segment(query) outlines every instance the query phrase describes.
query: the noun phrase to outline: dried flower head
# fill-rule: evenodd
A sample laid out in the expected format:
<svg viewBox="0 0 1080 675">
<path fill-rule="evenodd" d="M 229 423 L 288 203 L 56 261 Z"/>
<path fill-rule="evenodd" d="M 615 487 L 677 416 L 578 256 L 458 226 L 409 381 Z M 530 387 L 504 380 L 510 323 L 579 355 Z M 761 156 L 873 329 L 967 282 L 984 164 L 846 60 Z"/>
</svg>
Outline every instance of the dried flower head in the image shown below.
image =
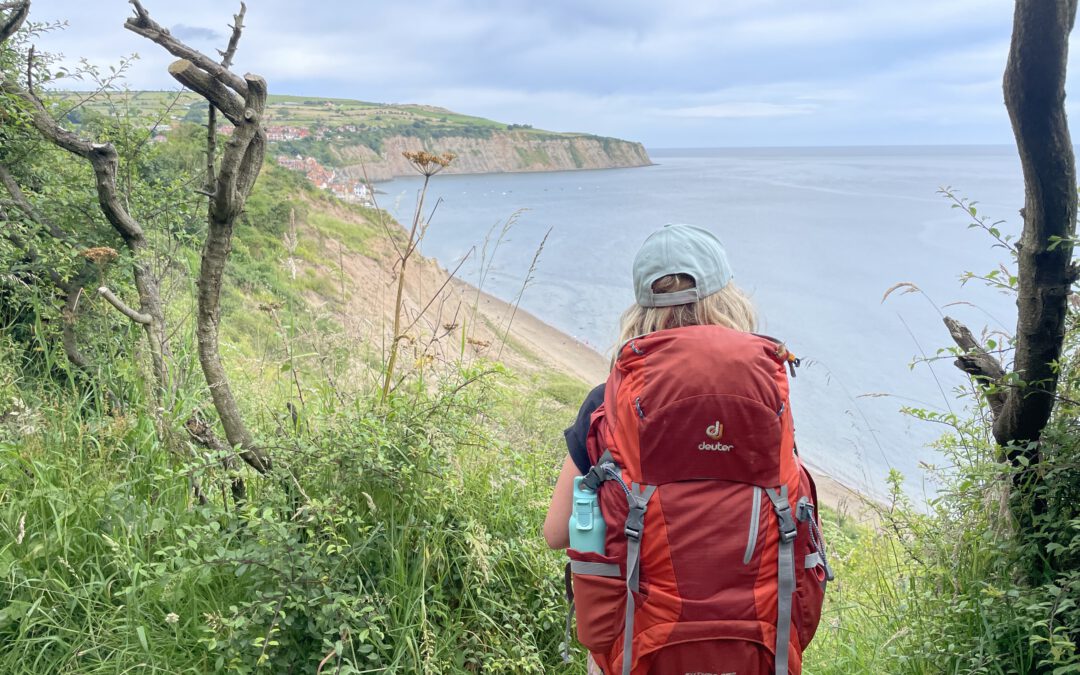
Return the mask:
<svg viewBox="0 0 1080 675">
<path fill-rule="evenodd" d="M 116 260 L 119 256 L 118 252 L 114 248 L 101 246 L 88 248 L 82 251 L 80 255 L 98 265 L 103 266 Z"/>
<path fill-rule="evenodd" d="M 413 166 L 418 172 L 425 176 L 429 177 L 449 166 L 456 157 L 453 153 L 445 153 L 437 154 L 424 151 L 407 151 L 402 154 Z"/>
</svg>

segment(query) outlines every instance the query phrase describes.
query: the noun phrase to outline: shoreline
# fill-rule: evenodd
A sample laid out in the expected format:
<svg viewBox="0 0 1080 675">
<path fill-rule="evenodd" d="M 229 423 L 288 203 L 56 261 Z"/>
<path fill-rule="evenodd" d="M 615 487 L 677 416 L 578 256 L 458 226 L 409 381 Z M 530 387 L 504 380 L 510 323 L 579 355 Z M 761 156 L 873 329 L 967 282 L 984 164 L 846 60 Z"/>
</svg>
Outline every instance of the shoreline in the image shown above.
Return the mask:
<svg viewBox="0 0 1080 675">
<path fill-rule="evenodd" d="M 442 177 L 458 176 L 509 175 L 566 173 L 595 172 L 611 171 L 615 170 L 644 168 L 661 165 L 660 163 L 652 161 L 650 156 L 650 163 L 621 166 L 545 169 L 533 169 L 490 171 L 445 171 L 438 173 Z M 395 175 L 386 179 L 371 180 L 370 182 L 373 187 L 406 178 L 422 178 L 418 173 Z M 345 171 L 349 167 L 339 167 Z M 384 191 L 380 194 L 389 194 Z"/>
<path fill-rule="evenodd" d="M 607 358 L 595 349 L 523 309 L 517 308 L 510 333 L 517 341 L 544 360 L 546 366 L 564 374 L 575 377 L 591 388 L 606 379 L 609 367 Z M 804 464 L 814 479 L 821 504 L 837 512 L 838 516 L 854 518 L 858 523 L 871 524 L 878 522 L 875 506 L 881 504 L 874 497 L 842 482 L 811 463 L 804 460 Z M 479 291 L 480 307 L 486 315 L 505 319 L 513 309 L 512 305 L 484 291 Z M 454 278 L 452 284 L 456 292 L 476 295 L 479 289 L 465 281 Z"/>
<path fill-rule="evenodd" d="M 436 258 L 421 256 L 407 279 L 404 298 L 406 311 L 419 315 L 426 308 L 433 308 L 432 329 L 439 334 L 428 336 L 427 348 L 433 349 L 438 361 L 449 363 L 467 353 L 479 358 L 501 361 L 526 373 L 550 372 L 573 378 L 589 389 L 607 379 L 610 366 L 609 359 L 595 348 L 544 321 L 525 309 L 503 300 L 450 273 Z M 392 287 L 386 283 L 393 254 L 389 244 L 381 243 L 376 250 L 363 254 L 352 251 L 341 257 L 344 273 L 352 280 L 352 289 L 344 309 L 347 316 L 369 318 L 363 321 L 347 321 L 346 330 L 358 338 L 378 344 L 391 320 L 394 302 Z M 804 460 L 815 479 L 821 503 L 842 515 L 847 514 L 862 522 L 874 521 L 874 497 L 851 486 Z M 312 297 L 314 305 L 324 302 Z"/>
</svg>

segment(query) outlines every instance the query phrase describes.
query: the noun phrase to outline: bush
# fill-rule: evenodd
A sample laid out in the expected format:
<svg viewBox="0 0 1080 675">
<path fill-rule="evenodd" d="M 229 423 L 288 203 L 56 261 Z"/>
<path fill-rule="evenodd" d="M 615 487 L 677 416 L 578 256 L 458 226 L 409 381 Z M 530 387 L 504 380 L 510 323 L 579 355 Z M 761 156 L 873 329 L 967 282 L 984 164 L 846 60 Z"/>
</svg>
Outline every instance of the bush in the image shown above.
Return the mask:
<svg viewBox="0 0 1080 675">
<path fill-rule="evenodd" d="M 228 482 L 217 458 L 203 454 L 181 463 L 159 443 L 150 417 L 115 417 L 92 405 L 80 406 L 54 391 L 53 407 L 67 412 L 47 420 L 32 442 L 0 441 L 0 471 L 11 478 L 0 499 L 0 531 L 9 543 L 0 553 L 0 671 L 14 673 L 76 669 L 80 672 L 113 672 L 141 664 L 170 672 L 314 672 L 323 661 L 341 672 L 551 672 L 559 660 L 563 606 L 557 556 L 547 551 L 537 531 L 549 487 L 533 482 L 549 472 L 554 459 L 533 447 L 513 444 L 483 420 L 503 407 L 509 381 L 503 376 L 465 370 L 429 394 L 422 385 L 397 392 L 384 407 L 365 397 L 336 409 L 309 400 L 309 408 L 326 410 L 325 416 L 305 416 L 280 436 L 276 470 L 267 479 L 248 478 L 250 498 L 238 509 L 217 498 L 202 506 L 190 504 L 190 481 L 198 481 L 211 496 Z M 537 491 L 537 499 L 521 500 L 523 489 Z"/>
</svg>

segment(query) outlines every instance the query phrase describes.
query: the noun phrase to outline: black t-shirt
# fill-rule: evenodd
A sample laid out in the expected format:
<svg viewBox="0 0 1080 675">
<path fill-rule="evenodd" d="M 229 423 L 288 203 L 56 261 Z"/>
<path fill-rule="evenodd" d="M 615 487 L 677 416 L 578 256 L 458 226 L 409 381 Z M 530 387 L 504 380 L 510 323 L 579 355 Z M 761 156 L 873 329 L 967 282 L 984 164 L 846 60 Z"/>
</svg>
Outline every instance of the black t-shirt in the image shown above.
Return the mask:
<svg viewBox="0 0 1080 675">
<path fill-rule="evenodd" d="M 581 406 L 575 423 L 564 431 L 566 442 L 570 457 L 583 475 L 588 472 L 592 465 L 587 453 L 586 442 L 591 415 L 604 401 L 605 384 L 600 384 L 589 393 Z"/>
</svg>

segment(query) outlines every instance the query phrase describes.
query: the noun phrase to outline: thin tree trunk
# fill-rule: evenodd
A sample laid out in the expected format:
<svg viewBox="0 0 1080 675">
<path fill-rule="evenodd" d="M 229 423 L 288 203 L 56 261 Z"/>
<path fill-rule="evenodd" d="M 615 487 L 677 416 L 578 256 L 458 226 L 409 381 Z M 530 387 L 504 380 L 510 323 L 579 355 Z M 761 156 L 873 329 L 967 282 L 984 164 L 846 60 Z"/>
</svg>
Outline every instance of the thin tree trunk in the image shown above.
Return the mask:
<svg viewBox="0 0 1080 675">
<path fill-rule="evenodd" d="M 1013 371 L 1025 384 L 1010 391 L 994 425 L 994 438 L 1002 445 L 1037 441 L 1051 414 L 1058 377 L 1056 363 L 1062 353 L 1068 293 L 1077 276 L 1071 266 L 1077 209 L 1077 184 L 1074 157 L 1064 104 L 1068 43 L 1077 8 L 1077 0 L 1021 0 L 1016 4 L 1012 42 L 1004 79 L 1005 101 L 1016 137 L 1025 183 L 1024 228 L 1019 244 L 1016 349 Z M 1038 449 L 1021 450 L 1034 464 L 1038 459 Z"/>
<path fill-rule="evenodd" d="M 257 179 L 265 154 L 266 139 L 262 124 L 267 92 L 265 79 L 249 74 L 241 78 L 227 68 L 239 36 L 244 9 L 235 17 L 234 34 L 222 64 L 178 41 L 165 29 L 152 20 L 138 0 L 130 0 L 137 14 L 125 23 L 126 28 L 160 45 L 179 59 L 169 67 L 170 74 L 182 84 L 203 96 L 234 124 L 234 131 L 227 143 L 214 184 L 208 215 L 208 233 L 203 247 L 198 284 L 198 306 L 196 331 L 200 364 L 228 442 L 239 449 L 244 461 L 263 474 L 270 470 L 270 458 L 256 443 L 244 420 L 221 360 L 219 348 L 220 294 L 235 224 Z"/>
</svg>

